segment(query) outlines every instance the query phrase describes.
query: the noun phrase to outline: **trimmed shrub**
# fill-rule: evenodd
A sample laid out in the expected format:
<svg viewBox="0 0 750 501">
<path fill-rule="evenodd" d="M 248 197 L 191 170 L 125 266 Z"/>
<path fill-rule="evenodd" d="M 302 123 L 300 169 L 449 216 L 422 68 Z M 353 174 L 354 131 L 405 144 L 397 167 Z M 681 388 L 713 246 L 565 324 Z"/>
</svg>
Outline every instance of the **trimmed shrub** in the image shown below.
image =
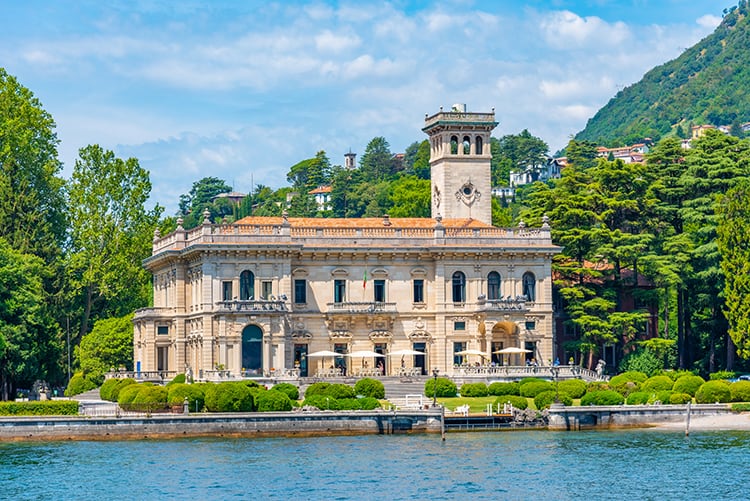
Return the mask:
<svg viewBox="0 0 750 501">
<path fill-rule="evenodd" d="M 122 407 L 131 404 L 138 394 L 141 389 L 146 385 L 142 383 L 140 384 L 133 384 L 126 386 L 119 391 L 117 403 Z"/>
<path fill-rule="evenodd" d="M 628 395 L 626 401 L 628 405 L 643 405 L 647 404 L 649 399 L 651 395 L 649 392 L 637 391 L 639 392 L 633 392 Z"/>
<path fill-rule="evenodd" d="M 690 394 L 686 393 L 673 392 L 670 397 L 669 403 L 673 405 L 686 404 L 692 401 L 692 397 Z"/>
<path fill-rule="evenodd" d="M 524 384 L 520 385 L 520 395 L 523 397 L 527 397 L 534 398 L 540 393 L 547 391 L 554 391 L 555 387 L 553 383 L 549 381 L 541 380 L 537 382 L 531 382 Z"/>
<path fill-rule="evenodd" d="M 586 393 L 590 393 L 596 391 L 602 391 L 611 389 L 609 383 L 601 381 L 595 381 L 587 384 Z"/>
<path fill-rule="evenodd" d="M 207 386 L 205 393 L 205 404 L 207 409 L 212 412 L 249 412 L 254 410 L 254 399 L 250 389 L 244 384 L 240 382 L 225 382 Z"/>
<path fill-rule="evenodd" d="M 535 377 L 529 377 L 521 379 L 518 383 L 520 387 L 531 383 L 546 382 L 547 380 Z"/>
<path fill-rule="evenodd" d="M 290 400 L 299 400 L 299 391 L 298 387 L 293 384 L 289 383 L 281 383 L 274 385 L 271 389 L 276 391 L 280 391 L 284 393 L 288 396 Z"/>
<path fill-rule="evenodd" d="M 331 383 L 323 382 L 317 382 L 308 386 L 305 392 L 305 399 L 318 395 L 323 395 L 323 396 L 327 395 L 328 389 Z"/>
<path fill-rule="evenodd" d="M 562 404 L 566 406 L 572 406 L 573 401 L 570 395 L 564 392 L 546 391 L 538 394 L 534 399 L 535 406 L 539 410 L 550 407 L 550 405 L 555 401 L 555 397 L 559 395 L 559 399 Z"/>
<path fill-rule="evenodd" d="M 642 390 L 640 383 L 629 381 L 625 381 L 627 382 L 622 382 L 616 385 L 610 385 L 609 389 L 610 389 L 619 393 L 625 397 L 634 392 L 637 392 Z"/>
<path fill-rule="evenodd" d="M 145 386 L 140 389 L 130 405 L 139 410 L 153 410 L 166 407 L 167 403 L 167 391 L 166 387 L 160 386 Z"/>
<path fill-rule="evenodd" d="M 489 385 L 488 390 L 488 394 L 497 396 L 506 395 L 511 395 L 520 396 L 520 386 L 518 382 L 510 382 L 506 383 L 502 382 L 494 382 Z"/>
<path fill-rule="evenodd" d="M 314 394 L 309 397 L 306 392 L 306 397 L 303 403 L 303 407 L 308 406 L 315 407 L 321 410 L 339 410 L 340 408 L 339 400 L 319 394 Z"/>
<path fill-rule="evenodd" d="M 365 397 L 371 397 L 377 399 L 381 399 L 385 398 L 385 391 L 383 383 L 379 380 L 368 378 L 358 380 L 354 387 L 355 394 Z"/>
<path fill-rule="evenodd" d="M 685 393 L 694 396 L 697 391 L 700 387 L 705 381 L 702 377 L 690 374 L 679 377 L 676 381 L 673 387 L 673 391 L 680 393 Z"/>
<path fill-rule="evenodd" d="M 103 400 L 112 401 L 112 390 L 119 384 L 120 380 L 114 378 L 110 378 L 105 381 L 100 388 L 99 391 L 100 398 Z"/>
<path fill-rule="evenodd" d="M 80 373 L 76 373 L 70 380 L 68 385 L 64 392 L 64 395 L 69 397 L 77 395 L 85 392 L 97 388 L 98 384 L 92 379 Z"/>
<path fill-rule="evenodd" d="M 38 416 L 61 415 L 78 415 L 78 402 L 70 400 L 55 400 L 53 401 L 14 401 L 0 402 L 0 415 L 5 416 Z"/>
<path fill-rule="evenodd" d="M 358 399 L 362 410 L 371 410 L 376 409 L 381 407 L 381 405 L 377 398 L 371 397 L 366 397 Z"/>
<path fill-rule="evenodd" d="M 521 410 L 525 410 L 528 406 L 528 402 L 526 398 L 520 396 L 512 395 L 504 395 L 497 398 L 494 403 L 494 406 L 502 408 L 506 403 L 508 403 L 517 409 Z"/>
<path fill-rule="evenodd" d="M 732 404 L 731 409 L 734 412 L 750 412 L 750 403 L 736 403 Z"/>
<path fill-rule="evenodd" d="M 355 398 L 356 394 L 353 387 L 345 384 L 339 383 L 335 383 L 330 385 L 328 389 L 326 394 L 331 397 L 338 399 L 351 398 Z"/>
<path fill-rule="evenodd" d="M 651 377 L 642 383 L 641 388 L 644 391 L 658 392 L 661 391 L 671 391 L 674 385 L 674 381 L 667 376 L 661 375 Z"/>
<path fill-rule="evenodd" d="M 648 402 L 650 404 L 655 404 L 658 402 L 661 404 L 669 404 L 671 399 L 672 391 L 670 390 L 660 390 L 662 391 L 651 392 Z"/>
<path fill-rule="evenodd" d="M 483 397 L 488 396 L 488 389 L 485 383 L 478 382 L 476 383 L 466 383 L 461 386 L 460 393 L 462 397 Z"/>
<path fill-rule="evenodd" d="M 180 373 L 175 376 L 172 380 L 165 384 L 168 386 L 175 384 L 182 384 L 186 383 L 186 376 L 184 373 Z"/>
<path fill-rule="evenodd" d="M 611 388 L 612 387 L 617 386 L 623 383 L 630 382 L 642 383 L 648 379 L 648 377 L 645 373 L 638 371 L 626 371 L 611 378 L 609 382 Z"/>
<path fill-rule="evenodd" d="M 717 371 L 709 375 L 709 380 L 713 381 L 716 380 L 727 380 L 734 379 L 737 375 L 737 373 L 732 371 Z"/>
<path fill-rule="evenodd" d="M 433 378 L 427 380 L 425 384 L 425 395 L 428 397 L 438 396 L 436 397 L 455 397 L 457 394 L 457 387 L 450 379 L 440 377 L 436 380 Z"/>
<path fill-rule="evenodd" d="M 273 389 L 259 393 L 256 403 L 257 412 L 269 412 L 290 411 L 292 408 L 292 403 L 287 393 Z"/>
<path fill-rule="evenodd" d="M 750 381 L 740 380 L 742 381 L 737 381 L 730 384 L 730 393 L 732 402 L 750 402 Z"/>
<path fill-rule="evenodd" d="M 194 384 L 176 383 L 168 387 L 167 403 L 171 407 L 184 404 L 185 397 L 188 399 L 188 407 L 189 411 L 196 412 L 202 410 L 205 404 L 205 398 L 203 390 L 199 385 Z"/>
<path fill-rule="evenodd" d="M 595 391 L 588 393 L 581 398 L 581 406 L 600 405 L 620 405 L 624 403 L 624 396 L 617 392 L 612 390 L 605 390 L 601 391 Z"/>
<path fill-rule="evenodd" d="M 713 403 L 717 402 L 722 403 L 729 402 L 731 399 L 730 385 L 726 381 L 720 380 L 712 380 L 705 383 L 696 391 L 695 398 L 697 403 Z"/>
<path fill-rule="evenodd" d="M 667 376 L 674 381 L 676 381 L 684 376 L 692 376 L 696 375 L 692 372 L 687 370 L 661 370 L 654 374 L 654 376 L 659 375 Z"/>
<path fill-rule="evenodd" d="M 580 398 L 586 393 L 587 387 L 587 383 L 581 380 L 577 379 L 571 379 L 569 380 L 565 380 L 558 382 L 557 389 L 561 392 L 567 393 L 572 398 Z"/>
<path fill-rule="evenodd" d="M 125 388 L 136 383 L 135 379 L 131 378 L 123 378 L 125 379 L 120 379 L 118 385 L 112 389 L 111 394 L 111 401 L 118 401 L 119 393 Z"/>
</svg>

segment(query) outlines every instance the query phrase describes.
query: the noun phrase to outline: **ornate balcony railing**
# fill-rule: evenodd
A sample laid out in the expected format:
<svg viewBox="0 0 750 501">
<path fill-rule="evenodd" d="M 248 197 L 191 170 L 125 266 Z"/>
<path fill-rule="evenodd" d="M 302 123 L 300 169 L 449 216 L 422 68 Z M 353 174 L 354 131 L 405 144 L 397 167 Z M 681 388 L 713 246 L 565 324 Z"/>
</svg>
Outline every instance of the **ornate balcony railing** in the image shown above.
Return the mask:
<svg viewBox="0 0 750 501">
<path fill-rule="evenodd" d="M 246 312 L 250 311 L 255 312 L 284 312 L 288 311 L 287 307 L 285 302 L 280 300 L 231 300 L 229 301 L 223 301 L 216 303 L 215 311 L 220 312 Z"/>
<path fill-rule="evenodd" d="M 396 313 L 396 302 L 335 302 L 333 303 L 327 303 L 327 309 L 329 313 Z"/>
</svg>

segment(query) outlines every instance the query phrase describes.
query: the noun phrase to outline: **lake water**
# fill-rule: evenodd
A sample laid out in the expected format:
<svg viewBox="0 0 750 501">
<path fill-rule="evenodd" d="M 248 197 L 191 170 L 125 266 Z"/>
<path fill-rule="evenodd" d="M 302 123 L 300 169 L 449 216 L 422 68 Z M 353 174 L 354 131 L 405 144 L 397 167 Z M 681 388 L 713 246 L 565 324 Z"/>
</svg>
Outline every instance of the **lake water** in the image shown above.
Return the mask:
<svg viewBox="0 0 750 501">
<path fill-rule="evenodd" d="M 670 500 L 693 499 L 730 500 L 750 498 L 750 432 L 694 432 L 687 438 L 684 433 L 647 430 L 572 432 L 523 431 L 507 432 L 449 433 L 443 443 L 438 435 L 331 437 L 280 439 L 200 439 L 93 442 L 0 443 L 0 499 L 152 500 L 295 499 L 330 500 L 359 499 L 452 499 L 630 499 Z"/>
</svg>

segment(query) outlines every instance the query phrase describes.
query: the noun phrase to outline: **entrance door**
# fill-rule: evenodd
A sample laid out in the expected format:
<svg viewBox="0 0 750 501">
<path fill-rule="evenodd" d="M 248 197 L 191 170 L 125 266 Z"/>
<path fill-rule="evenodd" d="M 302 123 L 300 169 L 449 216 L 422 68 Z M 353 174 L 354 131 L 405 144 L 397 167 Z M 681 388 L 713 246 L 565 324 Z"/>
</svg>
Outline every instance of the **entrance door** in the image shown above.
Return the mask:
<svg viewBox="0 0 750 501">
<path fill-rule="evenodd" d="M 382 357 L 377 357 L 375 361 L 375 367 L 379 369 L 381 375 L 387 374 L 387 369 L 386 365 L 387 359 L 387 344 L 383 343 L 378 343 L 374 345 L 374 351 L 384 356 Z"/>
<path fill-rule="evenodd" d="M 157 347 L 157 371 L 168 371 L 168 347 L 164 346 L 162 347 Z"/>
<path fill-rule="evenodd" d="M 244 328 L 242 332 L 242 365 L 246 372 L 250 374 L 262 375 L 263 364 L 262 345 L 263 335 L 261 330 L 258 326 L 250 325 Z"/>
<path fill-rule="evenodd" d="M 343 356 L 336 356 L 335 359 L 335 367 L 340 371 L 342 375 L 347 375 L 347 358 Z M 335 343 L 333 351 L 342 355 L 348 353 L 348 344 L 344 343 Z"/>
<path fill-rule="evenodd" d="M 426 355 L 414 355 L 413 367 L 421 369 L 421 375 L 427 375 L 426 360 Z M 414 342 L 412 349 L 418 351 L 425 353 L 426 347 L 426 343 L 422 342 Z"/>
<path fill-rule="evenodd" d="M 493 341 L 491 344 L 491 362 L 498 366 L 503 365 L 503 354 L 497 353 L 504 348 L 504 342 L 500 341 Z"/>
<path fill-rule="evenodd" d="M 525 344 L 525 349 L 529 351 L 525 355 L 526 362 L 529 363 L 533 360 L 538 364 L 541 362 L 537 358 L 536 346 L 536 342 L 526 341 Z"/>
<path fill-rule="evenodd" d="M 308 366 L 307 362 L 308 344 L 294 344 L 294 367 L 299 368 L 301 377 L 308 377 Z"/>
</svg>

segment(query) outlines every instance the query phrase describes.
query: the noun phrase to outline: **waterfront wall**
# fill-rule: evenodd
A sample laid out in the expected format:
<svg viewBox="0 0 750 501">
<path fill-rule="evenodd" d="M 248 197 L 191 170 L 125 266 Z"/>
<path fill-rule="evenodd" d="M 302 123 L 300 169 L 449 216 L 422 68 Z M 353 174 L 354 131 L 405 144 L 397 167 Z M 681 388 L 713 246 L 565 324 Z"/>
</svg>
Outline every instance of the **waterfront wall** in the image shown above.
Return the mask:
<svg viewBox="0 0 750 501">
<path fill-rule="evenodd" d="M 726 404 L 694 404 L 689 407 L 685 405 L 640 405 L 571 407 L 559 406 L 552 405 L 549 411 L 549 430 L 570 430 L 645 427 L 662 423 L 686 421 L 689 408 L 691 416 L 709 416 L 722 415 L 731 413 L 731 407 Z"/>
<path fill-rule="evenodd" d="M 370 411 L 334 412 L 330 411 L 310 412 L 210 414 L 153 415 L 149 417 L 120 417 L 94 418 L 79 416 L 19 417 L 0 417 L 0 441 L 59 440 L 108 440 L 189 437 L 194 436 L 246 437 L 336 435 L 384 434 L 411 433 L 441 433 L 443 426 L 442 408 L 432 410 L 404 412 L 400 411 Z"/>
</svg>

